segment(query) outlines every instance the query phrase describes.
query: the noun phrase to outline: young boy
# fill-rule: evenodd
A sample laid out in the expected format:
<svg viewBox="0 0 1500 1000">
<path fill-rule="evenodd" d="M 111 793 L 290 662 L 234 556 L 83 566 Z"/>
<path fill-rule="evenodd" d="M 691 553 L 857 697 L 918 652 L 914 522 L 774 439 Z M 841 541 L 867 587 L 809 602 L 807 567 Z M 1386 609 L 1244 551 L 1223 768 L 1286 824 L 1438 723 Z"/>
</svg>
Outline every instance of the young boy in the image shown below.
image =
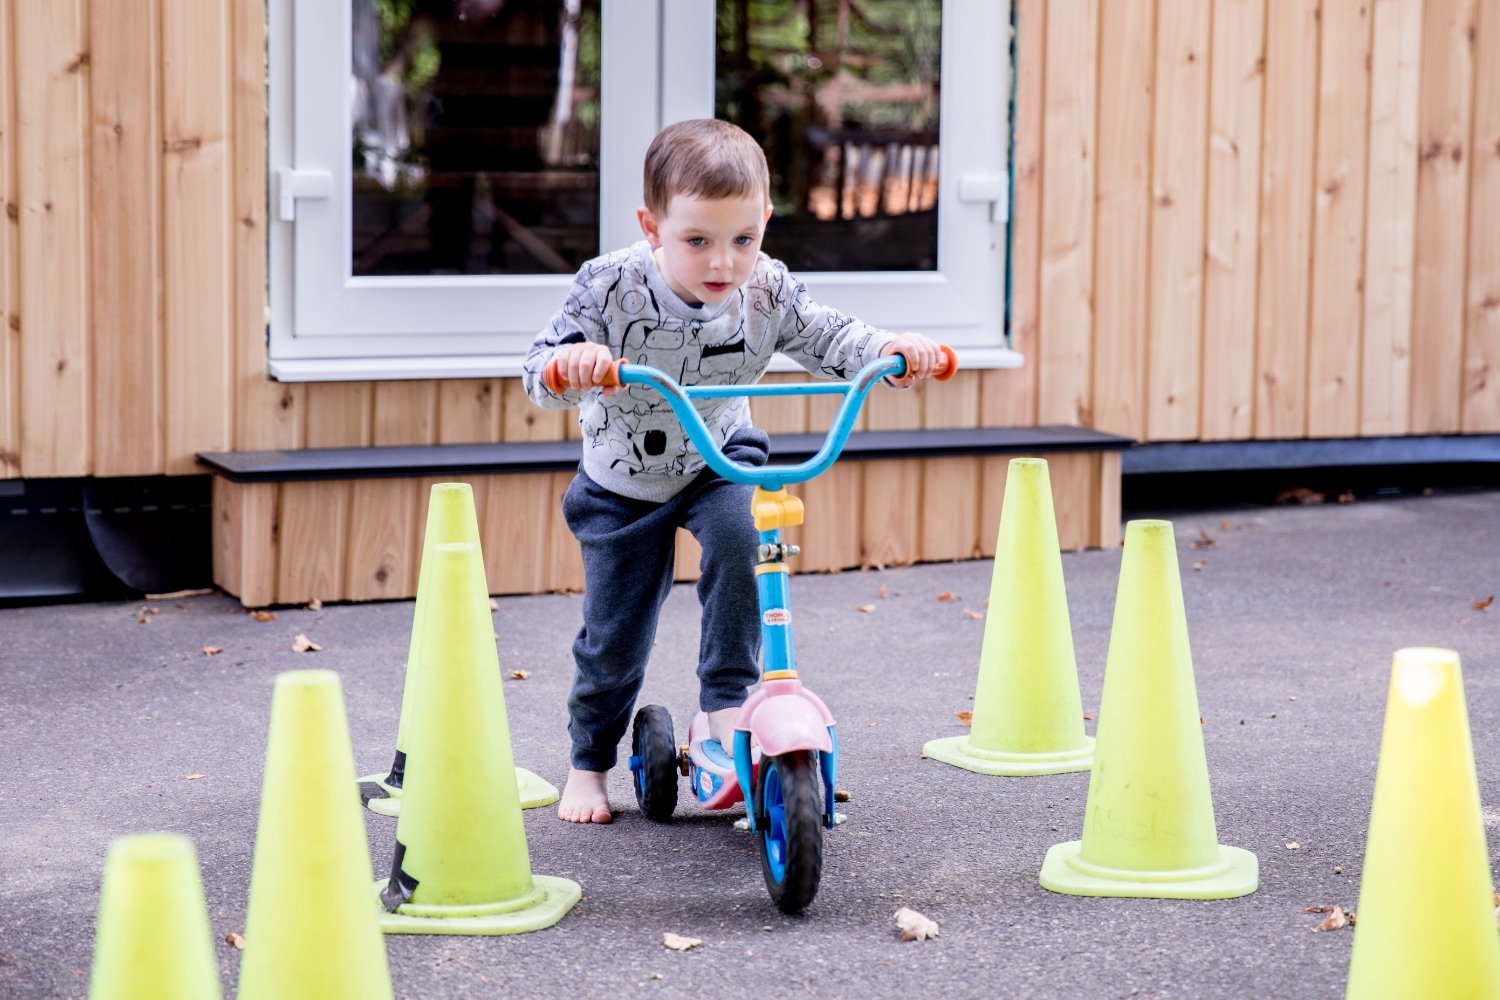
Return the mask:
<svg viewBox="0 0 1500 1000">
<path fill-rule="evenodd" d="M 729 483 L 707 468 L 663 397 L 648 387 L 600 388 L 600 382 L 616 358 L 661 369 L 683 384 L 754 384 L 779 350 L 819 377 L 847 379 L 879 356 L 899 352 L 909 360 L 903 387 L 938 370 L 942 360 L 937 344 L 918 334 L 893 335 L 814 302 L 783 264 L 759 252 L 770 208 L 768 167 L 762 150 L 748 134 L 723 120 L 692 120 L 669 126 L 654 138 L 645 160 L 645 205 L 637 213 L 646 240 L 587 262 L 580 269 L 565 305 L 536 339 L 524 362 L 524 382 L 531 399 L 543 408 L 579 407 L 584 441 L 582 467 L 562 501 L 565 518 L 580 543 L 585 570 L 584 623 L 573 645 L 576 671 L 569 700 L 572 767 L 558 809 L 563 821 L 605 823 L 613 818 L 605 789 L 653 644 L 659 611 L 672 586 L 676 530 L 686 527 L 703 547 L 698 593 L 703 612 L 699 662 L 700 708 L 709 714 L 711 737 L 730 747 L 736 714 L 759 677 L 760 628 L 754 566 L 758 537 L 750 515 L 751 487 Z M 697 408 L 732 460 L 760 465 L 768 459 L 769 438 L 753 426 L 746 397 L 699 400 Z M 558 396 L 547 389 L 541 375 L 554 357 L 570 388 Z"/>
</svg>

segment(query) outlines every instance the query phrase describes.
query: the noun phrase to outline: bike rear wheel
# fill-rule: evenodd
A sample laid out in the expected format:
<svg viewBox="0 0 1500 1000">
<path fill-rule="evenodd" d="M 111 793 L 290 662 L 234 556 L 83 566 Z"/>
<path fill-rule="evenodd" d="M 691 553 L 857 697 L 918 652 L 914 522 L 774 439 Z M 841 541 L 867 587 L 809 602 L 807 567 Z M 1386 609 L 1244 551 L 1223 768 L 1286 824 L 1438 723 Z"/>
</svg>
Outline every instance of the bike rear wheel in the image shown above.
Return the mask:
<svg viewBox="0 0 1500 1000">
<path fill-rule="evenodd" d="M 817 893 L 821 872 L 823 821 L 823 805 L 814 753 L 810 751 L 795 751 L 779 756 L 762 758 L 757 782 L 756 807 L 764 880 L 773 902 L 785 913 L 798 914 L 809 905 Z"/>
</svg>

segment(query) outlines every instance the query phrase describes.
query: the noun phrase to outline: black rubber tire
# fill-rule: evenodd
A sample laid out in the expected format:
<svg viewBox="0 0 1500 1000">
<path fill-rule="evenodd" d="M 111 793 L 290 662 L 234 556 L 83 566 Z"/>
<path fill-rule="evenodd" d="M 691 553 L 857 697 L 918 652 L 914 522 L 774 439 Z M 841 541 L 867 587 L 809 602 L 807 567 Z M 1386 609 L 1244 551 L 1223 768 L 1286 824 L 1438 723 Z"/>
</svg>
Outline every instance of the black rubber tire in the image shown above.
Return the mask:
<svg viewBox="0 0 1500 1000">
<path fill-rule="evenodd" d="M 632 776 L 639 807 L 647 818 L 657 822 L 668 822 L 676 809 L 678 794 L 678 753 L 671 716 L 665 706 L 647 705 L 638 710 L 633 721 L 632 754 L 640 758 L 641 770 Z"/>
<path fill-rule="evenodd" d="M 797 751 L 776 757 L 765 757 L 761 759 L 755 792 L 759 840 L 763 874 L 771 899 L 782 912 L 793 915 L 798 914 L 812 902 L 818 890 L 821 872 L 823 823 L 824 814 L 820 780 L 813 753 L 809 751 Z M 782 879 L 775 879 L 768 851 L 768 827 L 760 821 L 766 816 L 764 791 L 772 768 L 776 771 L 780 782 L 785 812 L 785 861 Z"/>
</svg>

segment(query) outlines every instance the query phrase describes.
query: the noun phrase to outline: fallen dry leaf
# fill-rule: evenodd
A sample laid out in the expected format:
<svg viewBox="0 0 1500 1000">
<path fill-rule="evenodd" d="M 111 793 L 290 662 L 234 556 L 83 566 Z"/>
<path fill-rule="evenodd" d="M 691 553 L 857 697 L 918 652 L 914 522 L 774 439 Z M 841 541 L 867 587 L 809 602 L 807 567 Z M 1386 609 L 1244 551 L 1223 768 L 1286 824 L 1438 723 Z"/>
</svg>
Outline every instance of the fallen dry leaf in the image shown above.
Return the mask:
<svg viewBox="0 0 1500 1000">
<path fill-rule="evenodd" d="M 1355 502 L 1356 498 L 1352 489 L 1339 494 L 1336 498 L 1338 504 L 1349 504 Z"/>
<path fill-rule="evenodd" d="M 1190 548 L 1195 549 L 1216 547 L 1219 543 L 1203 529 L 1199 528 L 1200 539 L 1190 542 Z"/>
<path fill-rule="evenodd" d="M 316 611 L 321 610 L 323 606 L 323 602 L 319 599 L 314 598 L 306 606 L 306 610 Z"/>
<path fill-rule="evenodd" d="M 275 614 L 266 610 L 256 610 L 251 613 L 253 620 L 261 622 L 267 622 L 275 620 Z"/>
<path fill-rule="evenodd" d="M 245 939 L 242 935 L 232 932 L 227 934 L 225 940 L 237 950 L 243 950 L 245 943 Z"/>
<path fill-rule="evenodd" d="M 1091 713 L 1089 714 L 1085 714 L 1083 717 L 1085 721 L 1091 721 L 1095 719 L 1095 715 Z"/>
<path fill-rule="evenodd" d="M 1201 716 L 1200 716 L 1200 726 L 1206 726 L 1206 718 Z"/>
<path fill-rule="evenodd" d="M 851 800 L 851 797 L 849 791 L 842 789 L 836 789 L 834 796 L 836 802 L 847 802 Z"/>
<path fill-rule="evenodd" d="M 882 599 L 887 599 L 889 591 L 887 585 L 881 585 L 878 589 L 878 596 Z"/>
<path fill-rule="evenodd" d="M 1311 930 L 1316 931 L 1332 931 L 1348 926 L 1353 923 L 1353 913 L 1344 911 L 1340 905 L 1335 905 L 1329 912 L 1329 916 L 1323 921 Z"/>
<path fill-rule="evenodd" d="M 958 711 L 954 713 L 960 722 L 966 726 L 972 726 L 972 711 Z"/>
<path fill-rule="evenodd" d="M 211 656 L 219 654 L 223 652 L 223 647 L 209 645 L 205 645 L 201 648 L 205 655 Z"/>
<path fill-rule="evenodd" d="M 207 775 L 200 773 L 194 773 L 186 776 L 184 780 L 196 780 L 204 778 Z"/>
<path fill-rule="evenodd" d="M 1206 564 L 1208 560 L 1206 557 L 1199 557 L 1192 566 L 1192 571 L 1201 571 Z"/>
<path fill-rule="evenodd" d="M 652 972 L 649 977 L 649 979 L 654 980 L 661 980 L 665 977 L 659 972 Z"/>
<path fill-rule="evenodd" d="M 298 634 L 295 638 L 292 647 L 293 651 L 299 653 L 311 651 L 322 651 L 322 646 L 312 641 L 305 634 Z"/>
<path fill-rule="evenodd" d="M 893 915 L 903 941 L 918 941 L 939 936 L 939 927 L 937 923 L 919 912 L 904 906 L 895 911 Z"/>
<path fill-rule="evenodd" d="M 139 623 L 145 624 L 150 623 L 152 619 L 146 616 L 142 616 L 137 619 Z"/>
<path fill-rule="evenodd" d="M 500 606 L 498 600 L 494 598 L 491 598 L 489 603 L 490 605 L 490 610 L 493 612 L 500 611 Z"/>
<path fill-rule="evenodd" d="M 523 680 L 529 678 L 530 672 L 523 669 L 514 669 L 509 671 L 509 675 L 512 679 Z"/>
<path fill-rule="evenodd" d="M 946 602 L 951 602 L 955 600 L 955 594 L 951 591 L 946 591 L 936 595 L 935 600 Z"/>
<path fill-rule="evenodd" d="M 669 932 L 663 932 L 663 942 L 666 948 L 677 951 L 685 951 L 701 945 L 703 941 L 699 939 L 682 936 Z"/>
<path fill-rule="evenodd" d="M 1478 600 L 1471 602 L 1474 608 L 1478 610 L 1487 612 L 1493 604 L 1495 599 L 1495 595 L 1490 595 L 1487 599 L 1480 601 Z"/>
<path fill-rule="evenodd" d="M 1221 520 L 1221 530 L 1228 531 L 1230 527 L 1230 521 L 1227 517 Z"/>
<path fill-rule="evenodd" d="M 1287 841 L 1284 846 L 1287 851 L 1294 851 L 1300 849 L 1300 844 L 1295 841 Z"/>
<path fill-rule="evenodd" d="M 964 613 L 972 619 L 979 620 L 985 620 L 985 613 L 968 608 L 964 608 Z"/>
<path fill-rule="evenodd" d="M 143 596 L 149 601 L 174 601 L 192 597 L 209 595 L 215 592 L 213 588 L 195 588 L 163 593 L 148 593 Z"/>
<path fill-rule="evenodd" d="M 873 613 L 877 607 L 873 604 L 865 604 L 863 605 L 858 605 L 857 610 L 864 613 Z"/>
<path fill-rule="evenodd" d="M 1297 504 L 1309 505 L 1322 504 L 1326 499 L 1325 494 L 1318 492 L 1306 487 L 1299 486 L 1290 488 L 1279 493 L 1273 501 L 1276 505 Z"/>
</svg>

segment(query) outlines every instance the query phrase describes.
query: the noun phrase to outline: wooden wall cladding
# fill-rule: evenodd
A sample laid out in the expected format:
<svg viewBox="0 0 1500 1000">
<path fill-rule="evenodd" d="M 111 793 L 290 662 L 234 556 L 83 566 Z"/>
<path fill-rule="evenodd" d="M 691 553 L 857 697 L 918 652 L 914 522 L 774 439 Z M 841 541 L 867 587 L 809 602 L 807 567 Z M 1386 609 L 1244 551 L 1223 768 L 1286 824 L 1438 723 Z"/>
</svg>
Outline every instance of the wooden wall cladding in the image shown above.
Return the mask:
<svg viewBox="0 0 1500 1000">
<path fill-rule="evenodd" d="M 957 426 L 1075 423 L 1155 441 L 1500 431 L 1500 131 L 1500 4 L 1484 0 L 1014 0 L 1018 14 L 1012 331 L 1028 367 L 974 376 Z M 194 451 L 576 438 L 570 414 L 532 408 L 514 379 L 281 385 L 265 379 L 265 0 L 0 0 L 0 478 L 195 472 Z M 890 530 L 880 541 L 898 555 L 924 544 L 905 504 L 915 479 L 871 465 L 860 487 Z M 895 400 L 877 405 L 869 426 L 935 426 L 914 402 Z M 822 403 L 765 407 L 766 422 L 817 420 Z M 348 508 L 372 534 L 381 533 L 352 492 Z M 925 471 L 927 477 L 973 477 L 968 466 Z"/>
<path fill-rule="evenodd" d="M 427 497 L 436 479 L 407 478 L 244 484 L 214 479 L 215 583 L 250 607 L 323 601 L 409 598 L 415 594 Z M 795 489 L 807 505 L 807 524 L 786 534 L 804 550 L 791 564 L 797 572 L 814 572 L 993 556 L 1009 460 L 1008 456 L 842 463 L 820 478 Z M 561 501 L 572 473 L 527 473 L 458 477 L 473 486 L 490 589 L 495 595 L 581 590 L 585 584 L 579 550 L 561 515 Z M 1119 452 L 1075 452 L 1048 456 L 1060 544 L 1065 550 L 1120 544 Z M 700 548 L 686 531 L 678 533 L 676 580 L 697 580 Z"/>
</svg>

